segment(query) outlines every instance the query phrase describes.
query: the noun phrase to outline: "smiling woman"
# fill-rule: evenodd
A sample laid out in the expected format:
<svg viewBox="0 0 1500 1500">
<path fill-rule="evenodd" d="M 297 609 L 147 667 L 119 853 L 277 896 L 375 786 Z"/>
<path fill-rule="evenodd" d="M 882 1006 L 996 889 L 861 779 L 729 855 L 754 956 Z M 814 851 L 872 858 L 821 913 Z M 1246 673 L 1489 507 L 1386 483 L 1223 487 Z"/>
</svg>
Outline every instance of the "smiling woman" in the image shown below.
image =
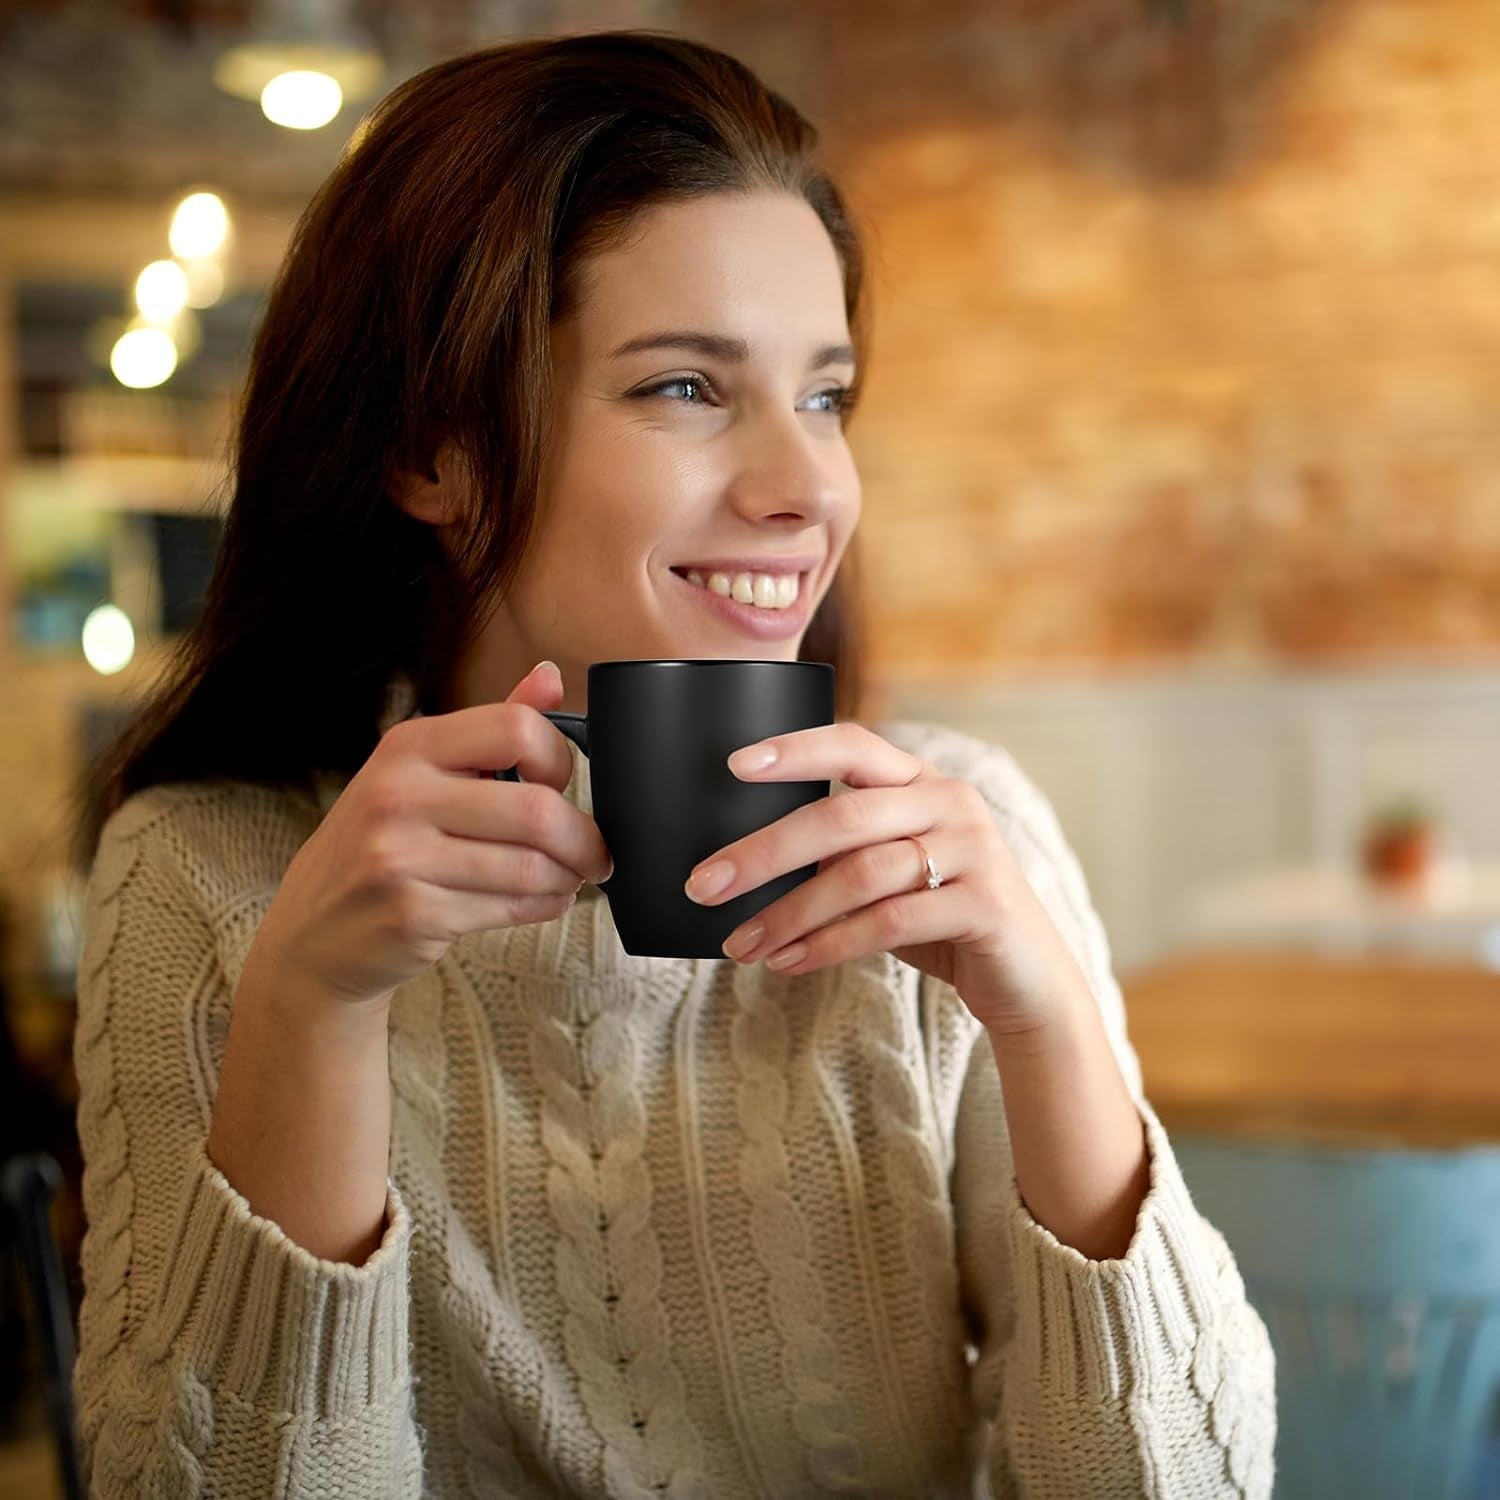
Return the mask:
<svg viewBox="0 0 1500 1500">
<path fill-rule="evenodd" d="M 864 688 L 855 527 L 859 488 L 841 427 L 853 409 L 867 320 L 861 240 L 841 193 L 820 162 L 814 126 L 734 59 L 678 37 L 622 32 L 493 47 L 429 68 L 389 94 L 302 216 L 255 340 L 234 455 L 234 490 L 214 583 L 167 679 L 98 771 L 79 819 L 81 858 L 91 855 L 102 820 L 128 795 L 156 783 L 221 775 L 310 789 L 322 774 L 352 776 L 374 747 L 394 681 L 428 714 L 498 697 L 541 655 L 557 657 L 574 708 L 587 661 L 602 656 L 735 654 L 748 637 L 679 590 L 672 563 L 764 552 L 815 555 L 810 611 L 787 654 L 836 665 L 839 713 L 856 716 Z M 709 511 L 709 499 L 733 477 L 734 510 Z M 543 611 L 567 632 L 538 649 Z"/>
<path fill-rule="evenodd" d="M 1141 1082 L 1098 918 L 1047 802 L 1002 750 L 932 724 L 857 724 L 860 669 L 849 581 L 861 493 L 845 430 L 864 367 L 860 242 L 803 117 L 735 60 L 684 39 L 632 31 L 509 44 L 440 64 L 397 88 L 302 216 L 255 342 L 220 561 L 174 674 L 98 774 L 91 809 L 76 1052 L 87 1217 L 76 1393 L 91 1496 L 455 1497 L 893 1497 L 1268 1497 L 1275 1426 L 1271 1351 L 1221 1236 L 1197 1215 Z M 772 738 L 773 762 L 742 774 L 842 786 L 725 848 L 683 889 L 703 903 L 817 865 L 712 960 L 626 954 L 598 884 L 617 877 L 592 811 L 589 762 L 541 711 L 580 710 L 592 661 L 744 657 L 833 663 L 839 723 Z"/>
<path fill-rule="evenodd" d="M 457 660 L 452 707 L 496 700 L 543 655 L 560 666 L 568 711 L 582 712 L 587 664 L 600 658 L 735 657 L 759 643 L 794 661 L 810 622 L 836 579 L 859 516 L 860 484 L 845 434 L 856 366 L 848 328 L 843 267 L 823 219 L 800 193 L 762 189 L 721 192 L 644 208 L 623 241 L 594 249 L 552 325 L 550 435 L 540 474 L 535 527 L 526 552 L 481 634 Z M 407 474 L 396 488 L 398 503 L 432 525 L 456 533 L 469 501 L 457 451 L 440 451 L 430 475 Z"/>
</svg>

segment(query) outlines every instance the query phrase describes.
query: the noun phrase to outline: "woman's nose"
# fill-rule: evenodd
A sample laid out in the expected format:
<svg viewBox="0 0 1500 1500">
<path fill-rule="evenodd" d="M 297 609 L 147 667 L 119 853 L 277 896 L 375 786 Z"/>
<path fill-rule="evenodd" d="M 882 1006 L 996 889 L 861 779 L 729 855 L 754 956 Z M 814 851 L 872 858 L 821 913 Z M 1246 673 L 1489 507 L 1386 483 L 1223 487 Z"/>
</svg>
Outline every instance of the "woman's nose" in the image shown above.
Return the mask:
<svg viewBox="0 0 1500 1500">
<path fill-rule="evenodd" d="M 843 446 L 818 437 L 797 426 L 801 415 L 793 414 L 788 421 L 767 421 L 747 430 L 741 451 L 741 462 L 731 489 L 735 501 L 760 513 L 794 512 L 816 522 L 850 501 L 850 466 Z"/>
</svg>

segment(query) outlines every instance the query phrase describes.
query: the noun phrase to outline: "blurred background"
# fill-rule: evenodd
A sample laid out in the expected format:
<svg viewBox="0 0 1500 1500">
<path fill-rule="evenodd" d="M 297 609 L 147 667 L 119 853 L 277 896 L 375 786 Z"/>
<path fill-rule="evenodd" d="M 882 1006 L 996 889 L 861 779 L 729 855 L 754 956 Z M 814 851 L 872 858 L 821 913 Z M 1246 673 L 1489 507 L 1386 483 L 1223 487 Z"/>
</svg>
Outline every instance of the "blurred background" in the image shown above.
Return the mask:
<svg viewBox="0 0 1500 1500">
<path fill-rule="evenodd" d="M 711 0 L 13 0 L 0 22 L 0 1157 L 43 1150 L 63 1168 L 47 1217 L 74 1308 L 81 1230 L 70 1052 L 82 878 L 66 859 L 68 795 L 197 610 L 218 542 L 229 421 L 264 295 L 298 214 L 376 98 L 429 62 L 504 38 L 628 26 L 670 28 L 731 50 L 815 119 L 871 238 L 875 361 L 851 440 L 862 474 L 873 681 L 865 715 L 938 719 L 1004 744 L 1052 798 L 1108 931 L 1149 1093 L 1175 1137 L 1201 1208 L 1229 1237 L 1278 1350 L 1281 1401 L 1278 1496 L 1500 1496 L 1500 153 L 1500 4 L 1462 0 Z M 0 1496 L 62 1494 L 43 1396 L 43 1344 L 15 1257 L 0 1263 Z"/>
</svg>

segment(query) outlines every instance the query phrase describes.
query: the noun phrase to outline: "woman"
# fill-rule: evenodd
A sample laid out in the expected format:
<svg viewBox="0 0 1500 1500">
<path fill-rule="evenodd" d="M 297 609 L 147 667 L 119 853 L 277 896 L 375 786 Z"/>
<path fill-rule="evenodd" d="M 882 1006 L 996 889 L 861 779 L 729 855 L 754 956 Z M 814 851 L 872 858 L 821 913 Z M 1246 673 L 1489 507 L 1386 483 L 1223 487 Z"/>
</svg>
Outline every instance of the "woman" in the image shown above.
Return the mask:
<svg viewBox="0 0 1500 1500">
<path fill-rule="evenodd" d="M 936 725 L 861 725 L 850 572 L 860 490 L 844 432 L 863 368 L 860 241 L 803 118 L 731 58 L 685 40 L 636 31 L 506 45 L 431 67 L 388 97 L 303 216 L 257 337 L 238 437 L 233 501 L 211 595 L 170 680 L 98 776 L 77 1046 L 89 1227 L 77 1394 L 95 1495 L 968 1496 L 981 1472 L 997 1496 L 1268 1496 L 1274 1431 L 1273 1356 L 1222 1237 L 1197 1215 L 1141 1084 L 1101 926 L 1049 805 L 1004 751 Z M 831 660 L 842 696 L 836 725 L 774 740 L 775 765 L 738 774 L 838 781 L 836 795 L 725 850 L 732 883 L 688 890 L 716 902 L 814 861 L 819 873 L 760 914 L 761 941 L 719 961 L 626 956 L 597 887 L 611 863 L 590 812 L 588 763 L 537 709 L 581 709 L 591 660 L 671 656 Z"/>
</svg>

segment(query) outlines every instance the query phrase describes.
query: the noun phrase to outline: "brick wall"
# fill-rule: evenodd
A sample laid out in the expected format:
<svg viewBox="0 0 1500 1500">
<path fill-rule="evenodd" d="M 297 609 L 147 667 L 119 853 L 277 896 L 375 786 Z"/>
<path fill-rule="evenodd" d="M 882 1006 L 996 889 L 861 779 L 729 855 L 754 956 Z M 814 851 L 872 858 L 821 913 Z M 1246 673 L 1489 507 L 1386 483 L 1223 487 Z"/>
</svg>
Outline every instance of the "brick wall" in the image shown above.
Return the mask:
<svg viewBox="0 0 1500 1500">
<path fill-rule="evenodd" d="M 854 438 L 864 477 L 874 653 L 885 673 L 1051 668 L 1072 661 L 1119 663 L 1206 656 L 1363 659 L 1429 653 L 1460 660 L 1500 653 L 1500 109 L 1500 7 L 1487 0 L 1182 0 L 1182 4 L 950 0 L 939 8 L 866 0 L 818 13 L 771 5 L 737 14 L 702 6 L 696 30 L 730 47 L 799 99 L 822 123 L 876 241 L 876 361 Z"/>
<path fill-rule="evenodd" d="M 873 377 L 853 434 L 866 485 L 865 547 L 876 693 L 905 679 L 1239 657 L 1368 661 L 1429 652 L 1453 660 L 1500 656 L 1500 192 L 1500 7 L 1491 0 L 1211 0 L 1158 0 L 911 0 L 683 1 L 674 26 L 735 50 L 818 119 L 871 230 L 876 319 Z M 60 866 L 60 813 L 75 767 L 73 704 L 145 684 L 157 663 L 144 657 L 117 681 L 0 658 L 0 886 L 17 891 L 29 934 L 36 872 Z M 623 6 L 608 24 L 667 24 L 672 18 Z M 57 239 L 59 262 L 100 241 L 94 234 Z M 149 256 L 111 232 L 130 273 Z M 0 338 L 0 390 L 10 353 Z"/>
</svg>

